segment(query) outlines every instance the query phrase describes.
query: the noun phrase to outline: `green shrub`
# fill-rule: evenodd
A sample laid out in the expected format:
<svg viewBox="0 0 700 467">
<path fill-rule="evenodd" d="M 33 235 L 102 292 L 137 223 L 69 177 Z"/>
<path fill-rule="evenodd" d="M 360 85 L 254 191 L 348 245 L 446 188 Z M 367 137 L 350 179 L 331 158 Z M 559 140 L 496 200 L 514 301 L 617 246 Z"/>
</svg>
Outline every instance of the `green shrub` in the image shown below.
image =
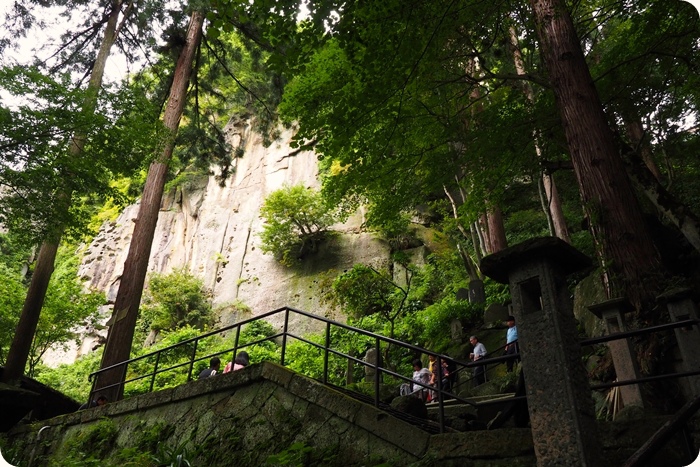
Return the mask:
<svg viewBox="0 0 700 467">
<path fill-rule="evenodd" d="M 262 241 L 261 248 L 264 253 L 271 253 L 284 265 L 291 266 L 306 254 L 316 251 L 318 243 L 324 238 L 327 228 L 335 222 L 337 217 L 334 208 L 326 205 L 320 193 L 300 185 L 290 187 L 285 187 L 270 194 L 265 200 L 260 210 L 265 223 L 260 237 Z"/>
<path fill-rule="evenodd" d="M 188 272 L 183 267 L 166 274 L 152 273 L 150 277 L 148 288 L 145 293 L 143 306 L 141 308 L 141 320 L 152 329 L 158 331 L 176 329 L 188 325 L 204 330 L 213 323 L 212 309 L 209 300 L 210 293 L 206 290 L 201 279 Z"/>
<path fill-rule="evenodd" d="M 97 422 L 79 430 L 78 433 L 68 438 L 56 457 L 52 460 L 51 466 L 62 467 L 70 465 L 91 466 L 101 466 L 105 464 L 103 460 L 110 451 L 118 434 L 118 426 L 111 420 L 104 418 Z"/>
<path fill-rule="evenodd" d="M 424 322 L 424 331 L 423 338 L 428 342 L 432 343 L 432 350 L 439 351 L 447 347 L 451 338 L 451 324 L 454 319 L 458 319 L 463 326 L 477 327 L 483 320 L 483 314 L 484 308 L 483 304 L 477 304 L 462 300 L 457 300 L 448 298 L 438 303 L 434 304 L 419 312 Z"/>
</svg>

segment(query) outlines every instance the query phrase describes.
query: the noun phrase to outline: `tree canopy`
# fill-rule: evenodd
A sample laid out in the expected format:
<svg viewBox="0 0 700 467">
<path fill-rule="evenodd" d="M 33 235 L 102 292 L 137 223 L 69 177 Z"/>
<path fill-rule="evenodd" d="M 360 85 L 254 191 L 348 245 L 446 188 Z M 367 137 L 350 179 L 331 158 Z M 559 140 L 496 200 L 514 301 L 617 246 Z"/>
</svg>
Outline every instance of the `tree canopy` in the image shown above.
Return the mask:
<svg viewBox="0 0 700 467">
<path fill-rule="evenodd" d="M 449 270 L 442 279 L 434 263 L 417 275 L 412 292 L 394 283 L 390 273 L 359 265 L 341 276 L 335 286 L 346 295 L 338 302 L 355 319 L 369 321 L 383 315 L 393 336 L 396 318 L 420 309 L 441 316 L 472 313 L 452 297 L 467 280 L 482 279 L 477 267 L 480 257 L 529 237 L 556 233 L 552 204 L 560 203 L 560 220 L 569 228 L 565 240 L 597 259 L 609 295 L 628 294 L 640 310 L 649 309 L 656 295 L 671 284 L 696 284 L 700 238 L 698 133 L 700 18 L 690 5 L 681 1 L 615 0 L 516 2 L 393 0 L 355 2 L 312 0 L 303 3 L 308 12 L 299 16 L 300 2 L 222 0 L 135 4 L 113 0 L 106 9 L 88 0 L 13 3 L 14 25 L 29 25 L 38 19 L 31 8 L 44 4 L 85 12 L 83 27 L 71 32 L 46 66 L 0 68 L 0 183 L 5 190 L 0 202 L 0 222 L 13 232 L 22 232 L 27 244 L 37 244 L 63 231 L 84 233 L 89 210 L 106 198 L 115 203 L 124 198 L 114 179 L 132 176 L 142 186 L 144 162 L 156 160 L 160 174 L 151 196 L 150 224 L 155 225 L 165 180 L 182 180 L 192 173 L 207 174 L 216 162 L 222 184 L 245 153 L 227 138 L 226 130 L 237 118 L 251 118 L 270 144 L 283 124 L 295 128 L 295 148 L 315 150 L 320 162 L 321 192 L 295 185 L 271 194 L 260 212 L 266 223 L 262 247 L 289 265 L 313 249 L 329 226 L 361 205 L 367 209 L 363 227 L 380 231 L 395 253 L 420 241 L 409 226 L 420 222 L 438 231 L 440 252 L 431 260 Z M 84 76 L 97 56 L 97 36 L 111 12 L 122 18 L 117 44 L 130 57 L 147 56 L 147 65 L 120 85 L 81 90 Z M 146 265 L 126 274 L 135 286 L 116 313 L 138 309 Z M 156 326 L 165 329 L 184 323 L 181 309 L 173 305 L 154 312 Z M 4 301 L 12 308 L 23 284 L 10 267 Z M 207 33 L 189 42 L 184 27 L 189 16 Z M 181 109 L 170 113 L 165 103 L 174 82 L 180 87 L 168 99 Z M 80 158 L 69 149 L 77 140 L 83 146 Z M 25 100 L 18 105 L 4 98 L 8 93 Z M 14 44 L 0 39 L 0 53 Z M 164 112 L 168 133 L 158 122 Z M 176 65 L 186 50 L 188 63 Z M 147 254 L 152 238 L 140 245 Z"/>
</svg>

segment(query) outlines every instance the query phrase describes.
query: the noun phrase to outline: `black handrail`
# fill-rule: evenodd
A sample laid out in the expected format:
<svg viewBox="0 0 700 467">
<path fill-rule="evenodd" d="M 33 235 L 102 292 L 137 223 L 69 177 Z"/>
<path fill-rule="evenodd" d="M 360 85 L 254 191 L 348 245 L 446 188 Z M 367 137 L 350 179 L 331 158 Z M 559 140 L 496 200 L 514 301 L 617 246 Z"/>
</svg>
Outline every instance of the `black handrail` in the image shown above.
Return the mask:
<svg viewBox="0 0 700 467">
<path fill-rule="evenodd" d="M 233 351 L 233 360 L 240 349 L 278 338 L 282 338 L 280 361 L 284 366 L 288 338 L 294 338 L 322 350 L 324 360 L 322 381 L 328 384 L 328 359 L 331 354 L 374 369 L 375 373 L 374 395 L 375 405 L 379 407 L 380 383 L 383 374 L 432 390 L 438 397 L 440 431 L 444 431 L 444 407 L 445 395 L 462 403 L 477 406 L 485 404 L 467 400 L 443 388 L 442 378 L 437 378 L 437 387 L 414 381 L 409 377 L 396 373 L 381 363 L 381 344 L 394 345 L 415 352 L 434 356 L 436 360 L 435 364 L 440 368 L 443 360 L 449 360 L 461 367 L 457 372 L 479 366 L 492 365 L 520 358 L 520 353 L 493 357 L 485 357 L 473 362 L 462 362 L 441 354 L 323 317 L 289 307 L 282 307 L 271 311 L 183 341 L 141 356 L 103 368 L 90 374 L 88 380 L 93 383 L 88 401 L 95 393 L 150 377 L 149 393 L 153 390 L 156 375 L 185 366 L 189 366 L 187 380 L 191 380 L 194 363 Z M 376 350 L 376 362 L 370 363 L 331 348 L 331 326 L 334 326 L 373 339 Z M 284 311 L 284 322 L 282 332 L 240 346 L 240 333 L 243 326 L 252 322 L 274 316 Z M 289 331 L 289 322 L 291 312 L 326 324 L 324 346 L 313 342 Z M 689 319 L 682 321 L 608 335 L 603 337 L 580 340 L 580 346 L 594 345 L 601 343 L 674 328 L 698 324 L 700 320 Z M 197 358 L 196 351 L 200 340 L 227 332 L 232 329 L 237 329 L 233 348 Z M 166 368 L 159 367 L 162 353 L 193 343 L 192 352 L 187 362 L 175 364 Z M 590 389 L 602 389 L 608 387 L 642 383 L 662 379 L 695 375 L 700 372 L 685 372 L 651 377 L 634 380 L 595 385 Z M 156 356 L 153 372 L 126 380 L 128 365 L 149 358 Z M 98 388 L 96 386 L 99 374 L 121 367 L 123 375 L 120 382 Z M 509 398 L 515 400 L 521 398 Z"/>
<path fill-rule="evenodd" d="M 233 351 L 234 359 L 236 352 L 240 349 L 282 337 L 280 361 L 284 366 L 287 338 L 294 338 L 323 350 L 324 354 L 323 382 L 328 383 L 328 356 L 331 354 L 348 359 L 365 366 L 373 367 L 375 371 L 375 405 L 379 406 L 381 376 L 385 374 L 418 385 L 436 392 L 438 400 L 441 432 L 444 431 L 444 401 L 446 396 L 476 407 L 474 402 L 466 400 L 442 388 L 442 378 L 438 378 L 437 387 L 422 384 L 395 372 L 381 364 L 381 344 L 394 345 L 415 352 L 435 356 L 439 368 L 443 360 L 448 359 L 464 367 L 470 367 L 492 363 L 494 361 L 461 362 L 423 348 L 351 326 L 320 316 L 289 307 L 282 307 L 277 309 L 183 341 L 138 357 L 133 358 L 98 370 L 89 375 L 88 380 L 93 383 L 89 398 L 91 401 L 94 394 L 118 386 L 124 386 L 129 383 L 150 377 L 149 393 L 153 390 L 156 375 L 188 365 L 188 381 L 192 379 L 192 371 L 196 362 Z M 333 326 L 374 339 L 377 356 L 373 364 L 331 348 L 330 330 Z M 284 311 L 283 331 L 271 336 L 241 345 L 239 339 L 241 328 L 248 323 L 274 316 Z M 296 335 L 289 331 L 289 320 L 291 312 L 308 318 L 326 323 L 325 345 L 321 345 Z M 236 328 L 236 336 L 233 348 L 197 358 L 196 351 L 200 340 L 223 333 Z M 192 351 L 187 362 L 174 364 L 166 368 L 161 367 L 161 354 L 176 348 L 185 346 L 192 344 Z M 156 362 L 153 371 L 127 380 L 126 375 L 129 365 L 155 356 Z M 100 374 L 120 367 L 124 373 L 120 382 L 106 386 L 96 387 Z M 506 358 L 516 358 L 511 355 Z"/>
<path fill-rule="evenodd" d="M 622 339 L 664 330 L 671 329 L 699 324 L 700 320 L 692 319 L 685 320 L 632 330 L 609 334 L 609 335 L 593 338 L 584 339 L 579 342 L 582 347 L 589 346 L 614 340 Z"/>
</svg>

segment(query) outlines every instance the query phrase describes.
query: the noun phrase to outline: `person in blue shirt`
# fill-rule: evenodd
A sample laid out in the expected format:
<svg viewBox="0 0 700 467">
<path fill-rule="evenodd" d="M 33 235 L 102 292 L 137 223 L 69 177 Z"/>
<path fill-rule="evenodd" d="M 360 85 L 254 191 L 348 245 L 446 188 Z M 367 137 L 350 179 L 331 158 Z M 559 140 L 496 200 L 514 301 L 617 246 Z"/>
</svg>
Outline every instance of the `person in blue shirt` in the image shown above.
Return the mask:
<svg viewBox="0 0 700 467">
<path fill-rule="evenodd" d="M 506 338 L 505 355 L 509 355 L 519 353 L 518 346 L 518 338 L 517 327 L 515 324 L 515 317 L 511 315 L 506 318 L 506 323 L 508 327 Z M 513 359 L 506 362 L 507 368 L 507 372 L 512 372 L 514 363 L 517 359 Z"/>
</svg>

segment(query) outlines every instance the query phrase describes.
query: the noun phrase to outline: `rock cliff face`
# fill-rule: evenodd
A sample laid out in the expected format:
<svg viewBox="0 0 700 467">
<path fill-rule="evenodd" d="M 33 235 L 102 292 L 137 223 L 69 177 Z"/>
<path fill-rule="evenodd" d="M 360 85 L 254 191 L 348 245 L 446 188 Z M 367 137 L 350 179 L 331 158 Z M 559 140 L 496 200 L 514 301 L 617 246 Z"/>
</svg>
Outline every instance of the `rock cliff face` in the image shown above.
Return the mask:
<svg viewBox="0 0 700 467">
<path fill-rule="evenodd" d="M 309 151 L 295 151 L 288 146 L 293 132 L 285 130 L 279 139 L 268 148 L 263 147 L 262 137 L 252 131 L 248 122 L 240 121 L 228 129 L 231 146 L 244 149 L 244 155 L 235 160 L 235 170 L 222 186 L 214 175 L 193 181 L 164 195 L 150 258 L 149 271 L 166 272 L 182 266 L 201 278 L 212 293 L 214 307 L 219 309 L 222 326 L 247 316 L 236 316 L 231 305 L 240 301 L 252 309 L 254 316 L 285 305 L 318 314 L 336 315 L 320 304 L 317 283 L 318 274 L 330 270 L 343 271 L 358 262 L 373 263 L 389 260 L 389 246 L 371 234 L 361 231 L 362 212 L 344 224 L 332 227 L 338 234 L 321 246 L 320 251 L 298 268 L 288 268 L 277 263 L 272 256 L 261 254 L 259 234 L 264 226 L 258 210 L 268 194 L 287 185 L 303 184 L 309 187 L 318 187 L 316 154 Z M 138 209 L 138 204 L 126 208 L 116 221 L 105 224 L 85 253 L 79 273 L 91 286 L 106 292 L 110 302 L 116 297 Z M 81 353 L 94 345 L 93 341 L 84 343 Z"/>
</svg>

